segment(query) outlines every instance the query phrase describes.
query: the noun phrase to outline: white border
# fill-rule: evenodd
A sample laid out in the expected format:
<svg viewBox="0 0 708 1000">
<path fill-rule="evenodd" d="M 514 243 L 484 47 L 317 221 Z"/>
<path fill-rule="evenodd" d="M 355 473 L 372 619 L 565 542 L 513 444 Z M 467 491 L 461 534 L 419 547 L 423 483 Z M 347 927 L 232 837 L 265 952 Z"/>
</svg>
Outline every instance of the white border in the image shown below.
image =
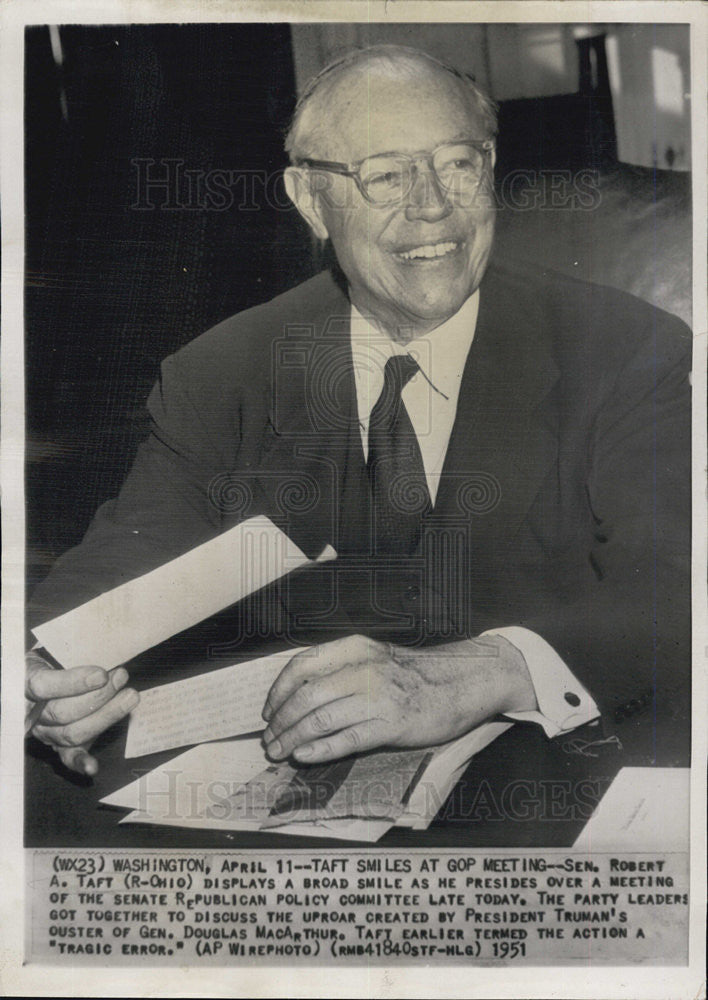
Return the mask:
<svg viewBox="0 0 708 1000">
<path fill-rule="evenodd" d="M 6 0 L 0 10 L 0 194 L 3 229 L 2 286 L 2 443 L 0 465 L 3 487 L 3 673 L 0 772 L 2 850 L 0 854 L 0 994 L 24 996 L 225 996 L 372 997 L 569 998 L 599 997 L 656 1000 L 705 998 L 705 959 L 706 703 L 706 505 L 705 501 L 707 288 L 706 259 L 706 180 L 700 169 L 708 160 L 706 141 L 706 67 L 708 9 L 703 4 L 670 0 L 567 2 L 480 2 L 476 0 L 383 0 L 374 3 L 361 0 L 239 0 L 101 0 Z M 23 29 L 26 24 L 67 23 L 260 22 L 322 21 L 596 22 L 690 22 L 692 30 L 694 400 L 694 547 L 693 554 L 694 670 L 691 811 L 691 890 L 690 967 L 594 969 L 513 967 L 495 968 L 327 968 L 209 968 L 73 970 L 65 967 L 23 967 L 22 728 L 22 665 L 24 639 L 21 620 L 24 580 L 23 266 L 24 262 L 22 144 Z"/>
</svg>

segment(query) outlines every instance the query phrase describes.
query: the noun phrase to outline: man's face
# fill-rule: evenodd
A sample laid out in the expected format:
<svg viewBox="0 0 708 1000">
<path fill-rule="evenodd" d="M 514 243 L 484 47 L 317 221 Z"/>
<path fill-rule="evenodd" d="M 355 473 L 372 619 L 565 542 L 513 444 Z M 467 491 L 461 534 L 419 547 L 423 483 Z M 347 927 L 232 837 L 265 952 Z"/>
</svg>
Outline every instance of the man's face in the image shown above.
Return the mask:
<svg viewBox="0 0 708 1000">
<path fill-rule="evenodd" d="M 329 173 L 316 201 L 318 214 L 331 239 L 340 264 L 349 281 L 352 300 L 362 313 L 372 315 L 391 337 L 405 341 L 433 329 L 454 314 L 479 285 L 486 266 L 493 238 L 494 210 L 491 195 L 491 161 L 475 199 L 458 199 L 442 190 L 425 164 L 419 162 L 417 180 L 407 197 L 399 204 L 380 206 L 368 203 L 356 187 L 353 179 Z M 481 123 L 454 82 L 444 73 L 425 74 L 417 81 L 385 77 L 379 68 L 375 74 L 359 77 L 342 88 L 332 104 L 333 129 L 324 151 L 313 156 L 344 162 L 357 162 L 376 153 L 431 151 L 443 143 L 462 138 L 486 139 Z M 433 247 L 437 256 L 423 256 Z"/>
</svg>

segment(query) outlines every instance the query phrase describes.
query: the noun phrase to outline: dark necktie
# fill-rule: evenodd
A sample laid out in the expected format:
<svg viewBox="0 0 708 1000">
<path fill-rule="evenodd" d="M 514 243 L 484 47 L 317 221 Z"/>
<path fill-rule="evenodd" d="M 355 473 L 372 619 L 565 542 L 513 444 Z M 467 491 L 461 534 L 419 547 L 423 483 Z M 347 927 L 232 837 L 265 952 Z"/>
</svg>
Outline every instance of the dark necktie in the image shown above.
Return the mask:
<svg viewBox="0 0 708 1000">
<path fill-rule="evenodd" d="M 418 364 L 408 355 L 395 355 L 388 359 L 385 368 L 383 389 L 370 417 L 367 467 L 372 491 L 375 549 L 378 554 L 407 555 L 414 552 L 421 537 L 423 516 L 429 513 L 432 507 L 419 444 L 401 396 L 403 388 L 419 370 Z"/>
</svg>

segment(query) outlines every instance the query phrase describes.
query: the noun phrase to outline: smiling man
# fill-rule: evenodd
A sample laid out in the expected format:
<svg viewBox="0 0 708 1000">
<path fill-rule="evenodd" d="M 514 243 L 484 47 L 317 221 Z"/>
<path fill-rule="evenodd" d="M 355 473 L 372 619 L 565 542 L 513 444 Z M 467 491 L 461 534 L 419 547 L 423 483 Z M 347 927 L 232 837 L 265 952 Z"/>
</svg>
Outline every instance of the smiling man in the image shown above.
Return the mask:
<svg viewBox="0 0 708 1000">
<path fill-rule="evenodd" d="M 661 734 L 686 728 L 690 635 L 688 608 L 690 438 L 687 376 L 691 340 L 680 321 L 622 293 L 536 272 L 517 274 L 489 262 L 494 230 L 495 109 L 470 80 L 422 52 L 387 45 L 349 54 L 320 73 L 301 96 L 288 138 L 287 192 L 317 238 L 331 241 L 339 265 L 279 298 L 226 321 L 167 360 L 149 405 L 154 425 L 118 498 L 100 509 L 82 545 L 62 558 L 34 596 L 34 624 L 168 560 L 254 514 L 270 515 L 313 557 L 329 542 L 339 553 L 335 564 L 311 568 L 256 607 L 234 611 L 233 629 L 316 646 L 286 665 L 263 707 L 270 758 L 317 762 L 380 746 L 417 746 L 444 742 L 499 714 L 544 729 L 550 738 L 598 718 L 647 760 L 660 758 Z M 108 677 L 89 666 L 54 674 L 35 652 L 29 659 L 28 698 L 48 701 L 32 732 L 57 748 L 66 765 L 92 774 L 98 766 L 88 749 L 97 734 L 130 710 L 137 698 L 123 669 Z M 226 477 L 247 498 L 238 508 L 220 503 L 214 485 Z M 290 505 L 284 499 L 294 482 L 301 491 Z"/>
<path fill-rule="evenodd" d="M 488 261 L 494 229 L 494 208 L 491 196 L 495 122 L 492 104 L 470 84 L 428 60 L 401 52 L 387 55 L 380 49 L 378 59 L 370 54 L 368 61 L 344 60 L 319 76 L 302 100 L 286 145 L 295 165 L 286 172 L 287 191 L 318 237 L 331 240 L 348 282 L 352 304 L 385 334 L 400 342 L 431 331 L 455 314 L 480 284 Z M 339 127 L 322 127 L 328 121 Z"/>
</svg>

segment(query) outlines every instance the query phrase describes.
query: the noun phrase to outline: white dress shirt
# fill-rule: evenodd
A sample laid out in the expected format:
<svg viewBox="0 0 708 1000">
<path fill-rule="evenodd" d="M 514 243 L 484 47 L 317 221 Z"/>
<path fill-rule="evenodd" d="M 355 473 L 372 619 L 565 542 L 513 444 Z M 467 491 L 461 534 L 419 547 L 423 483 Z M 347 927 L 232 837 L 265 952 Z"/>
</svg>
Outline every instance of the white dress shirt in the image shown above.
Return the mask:
<svg viewBox="0 0 708 1000">
<path fill-rule="evenodd" d="M 435 503 L 441 474 L 455 418 L 459 393 L 465 364 L 475 333 L 479 304 L 478 290 L 463 305 L 455 315 L 431 332 L 402 346 L 380 332 L 352 305 L 351 312 L 351 337 L 359 421 L 364 455 L 368 458 L 368 433 L 370 416 L 383 388 L 385 363 L 395 354 L 411 354 L 421 370 L 403 387 L 402 398 L 419 444 L 431 501 Z M 512 643 L 524 656 L 536 694 L 539 711 L 507 713 L 510 719 L 539 723 L 550 737 L 569 731 L 598 717 L 599 713 L 594 701 L 563 661 L 545 640 L 530 630 L 514 625 L 489 630 L 482 635 L 499 635 Z"/>
</svg>

